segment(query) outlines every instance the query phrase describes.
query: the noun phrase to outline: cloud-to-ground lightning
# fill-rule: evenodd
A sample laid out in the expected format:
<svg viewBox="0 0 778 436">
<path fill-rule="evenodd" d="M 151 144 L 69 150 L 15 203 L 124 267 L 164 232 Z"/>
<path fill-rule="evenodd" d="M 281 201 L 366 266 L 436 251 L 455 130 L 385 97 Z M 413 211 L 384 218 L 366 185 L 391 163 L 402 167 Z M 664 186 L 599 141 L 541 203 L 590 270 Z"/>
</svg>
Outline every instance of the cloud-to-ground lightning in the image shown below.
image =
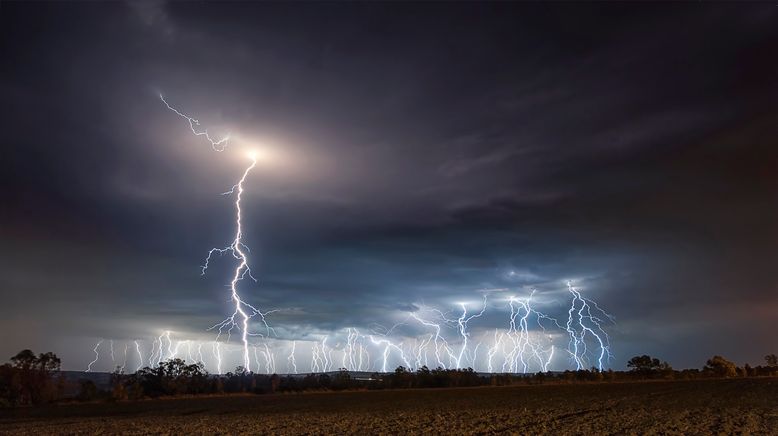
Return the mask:
<svg viewBox="0 0 778 436">
<path fill-rule="evenodd" d="M 295 353 L 296 353 L 296 345 L 297 341 L 293 340 L 289 356 L 288 356 L 287 360 L 289 364 L 289 369 L 293 374 L 297 374 L 298 370 L 297 369 Z"/>
<path fill-rule="evenodd" d="M 434 345 L 434 352 L 436 360 L 436 364 L 442 368 L 447 368 L 447 365 L 444 363 L 443 358 L 444 353 L 448 356 L 450 364 L 454 357 L 452 350 L 448 343 L 442 334 L 442 330 L 441 323 L 436 321 L 423 318 L 421 316 L 418 312 L 411 312 L 410 316 L 423 325 L 434 329 L 433 337 L 432 341 Z M 430 343 L 428 340 L 425 345 Z"/>
<path fill-rule="evenodd" d="M 134 342 L 136 350 L 138 357 L 138 365 L 136 369 L 136 371 L 140 370 L 143 364 L 143 357 L 140 346 L 140 345 L 137 339 Z"/>
<path fill-rule="evenodd" d="M 93 350 L 95 357 L 88 365 L 85 371 L 86 372 L 91 372 L 92 368 L 92 367 L 99 359 L 99 352 L 98 350 L 103 341 L 101 340 L 96 343 L 96 344 Z"/>
<path fill-rule="evenodd" d="M 470 368 L 490 372 L 517 373 L 546 372 L 554 365 L 583 369 L 590 367 L 590 361 L 601 370 L 605 368 L 611 355 L 607 326 L 614 323 L 613 317 L 594 301 L 583 296 L 579 289 L 568 283 L 564 294 L 573 297 L 564 308 L 567 321 L 562 322 L 539 309 L 534 288 L 525 296 L 511 296 L 504 299 L 505 305 L 499 304 L 500 298 L 488 303 L 485 295 L 478 311 L 469 312 L 469 304 L 457 303 L 458 314 L 423 305 L 415 305 L 413 312 L 405 312 L 405 319 L 388 328 L 372 322 L 369 334 L 363 334 L 357 328 L 351 327 L 309 340 L 293 339 L 284 340 L 267 338 L 249 345 L 253 350 L 250 364 L 243 368 L 270 374 L 276 371 L 276 352 L 285 352 L 288 373 L 295 374 L 300 370 L 299 362 L 310 350 L 310 372 L 327 372 L 339 367 L 351 371 L 389 371 L 398 365 L 414 370 L 423 366 L 450 369 Z M 203 342 L 175 338 L 170 330 L 164 330 L 147 341 L 133 340 L 138 362 L 138 371 L 147 359 L 152 367 L 168 359 L 182 357 L 192 362 L 201 362 L 221 373 L 225 357 L 232 354 L 229 341 L 211 340 L 212 358 L 206 362 L 203 355 Z M 478 326 L 481 318 L 495 320 L 504 309 L 508 313 L 504 327 L 486 329 Z M 237 309 L 225 325 L 228 334 L 230 328 L 245 329 Z M 101 357 L 101 349 L 107 339 L 98 341 L 93 348 L 94 357 L 87 367 L 90 372 Z M 150 343 L 151 349 L 148 359 L 142 352 L 141 342 Z M 245 349 L 241 343 L 241 357 L 246 357 Z M 569 356 L 569 362 L 562 363 L 563 356 Z M 563 314 L 560 306 L 553 313 Z M 125 354 L 130 345 L 125 341 Z M 253 312 L 245 312 L 250 320 Z M 371 353 L 378 357 L 371 360 Z"/>
<path fill-rule="evenodd" d="M 462 310 L 462 314 L 457 320 L 457 324 L 459 332 L 462 338 L 462 341 L 459 353 L 456 360 L 456 367 L 461 368 L 462 367 L 461 363 L 467 349 L 469 334 L 467 330 L 467 326 L 470 321 L 483 315 L 487 307 L 487 294 L 484 294 L 482 307 L 480 312 L 479 312 L 467 317 L 467 309 L 465 303 L 460 303 Z"/>
<path fill-rule="evenodd" d="M 216 365 L 217 373 L 220 374 L 222 373 L 222 364 L 221 347 L 221 343 L 217 341 L 214 341 L 212 348 L 213 355 L 216 361 Z"/>
<path fill-rule="evenodd" d="M 246 274 L 250 274 L 250 269 L 242 241 L 243 232 L 242 227 L 241 204 L 242 195 L 244 191 L 243 184 L 249 173 L 256 165 L 256 159 L 252 157 L 251 164 L 244 172 L 234 189 L 237 190 L 235 203 L 236 213 L 236 227 L 234 241 L 226 248 L 215 248 L 210 251 L 206 259 L 205 269 L 213 253 L 230 251 L 238 263 L 230 283 L 231 296 L 235 309 L 232 315 L 213 327 L 219 329 L 219 335 L 226 328 L 229 334 L 234 327 L 238 327 L 241 332 L 241 337 L 244 349 L 243 357 L 245 369 L 250 370 L 249 345 L 248 339 L 249 331 L 249 318 L 258 314 L 262 315 L 260 311 L 242 300 L 237 288 L 239 282 L 244 278 Z M 236 317 L 240 318 L 236 322 Z"/>
<path fill-rule="evenodd" d="M 127 364 L 128 354 L 128 350 L 129 344 L 125 343 L 124 352 L 124 357 L 123 362 L 120 368 L 120 372 L 123 373 L 124 373 Z"/>
<path fill-rule="evenodd" d="M 597 359 L 599 371 L 603 369 L 604 363 L 610 356 L 610 348 L 609 337 L 602 326 L 605 321 L 597 316 L 604 316 L 612 323 L 613 317 L 602 309 L 594 302 L 583 297 L 578 290 L 568 281 L 568 291 L 573 297 L 568 314 L 568 320 L 566 324 L 566 329 L 570 335 L 570 343 L 571 355 L 576 365 L 576 369 L 585 369 L 585 354 L 587 349 L 586 338 L 587 334 L 593 337 L 594 341 L 599 345 L 599 351 Z"/>
<path fill-rule="evenodd" d="M 411 368 L 411 365 L 408 360 L 402 347 L 402 343 L 396 344 L 384 336 L 380 336 L 368 335 L 372 343 L 378 345 L 383 345 L 382 361 L 381 372 L 387 372 L 388 368 L 388 358 L 392 349 L 396 350 L 399 357 L 406 368 Z"/>
<path fill-rule="evenodd" d="M 316 341 L 312 343 L 311 352 L 311 372 L 327 372 L 332 370 L 333 361 L 332 356 L 333 349 L 327 346 L 326 342 L 329 336 L 325 335 L 320 342 Z M 345 362 L 347 353 L 344 350 L 344 362 Z"/>
<path fill-rule="evenodd" d="M 213 248 L 209 252 L 202 267 L 202 273 L 205 273 L 214 254 L 223 254 L 229 252 L 238 262 L 230 282 L 231 300 L 234 306 L 234 310 L 232 314 L 221 322 L 211 327 L 211 329 L 218 329 L 217 343 L 222 334 L 226 330 L 228 342 L 234 328 L 238 328 L 241 333 L 241 339 L 243 347 L 243 367 L 250 371 L 251 367 L 249 336 L 250 336 L 249 321 L 253 316 L 259 316 L 269 334 L 270 329 L 265 317 L 268 313 L 263 313 L 255 307 L 243 300 L 238 290 L 238 285 L 247 275 L 256 281 L 251 272 L 247 257 L 247 248 L 243 241 L 243 225 L 241 203 L 244 191 L 244 182 L 257 163 L 256 153 L 251 151 L 247 155 L 251 164 L 246 168 L 237 183 L 226 194 L 235 195 L 235 231 L 233 240 L 229 245 L 223 248 Z M 160 98 L 167 108 L 188 121 L 191 131 L 197 136 L 203 136 L 211 145 L 214 150 L 223 151 L 229 140 L 229 135 L 217 140 L 210 136 L 207 129 L 199 130 L 200 124 L 199 120 L 184 114 L 169 104 L 160 93 Z"/>
<path fill-rule="evenodd" d="M 536 358 L 540 367 L 543 369 L 545 360 L 541 356 L 541 349 L 539 344 L 532 340 L 529 319 L 533 314 L 536 318 L 538 327 L 544 330 L 541 318 L 550 319 L 555 323 L 557 321 L 533 309 L 532 304 L 532 298 L 535 292 L 534 289 L 526 299 L 518 299 L 512 296 L 509 300 L 510 315 L 507 336 L 513 345 L 513 347 L 505 361 L 503 368 L 507 365 L 512 372 L 519 372 L 519 367 L 521 367 L 521 372 L 526 373 L 530 364 L 527 359 Z"/>
</svg>

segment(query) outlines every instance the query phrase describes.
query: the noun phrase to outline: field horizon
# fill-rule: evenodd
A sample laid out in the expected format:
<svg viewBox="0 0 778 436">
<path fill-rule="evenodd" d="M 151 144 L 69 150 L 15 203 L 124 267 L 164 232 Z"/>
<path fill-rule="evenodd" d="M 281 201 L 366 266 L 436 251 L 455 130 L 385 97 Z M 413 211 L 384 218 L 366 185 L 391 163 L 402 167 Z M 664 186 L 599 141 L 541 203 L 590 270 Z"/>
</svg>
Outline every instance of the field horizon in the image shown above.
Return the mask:
<svg viewBox="0 0 778 436">
<path fill-rule="evenodd" d="M 81 434 L 108 433 L 139 434 L 159 433 L 308 434 L 312 432 L 326 434 L 430 434 L 434 433 L 475 434 L 515 433 L 526 434 L 552 433 L 557 434 L 714 434 L 718 433 L 769 434 L 778 430 L 778 377 L 740 379 L 657 380 L 506 386 L 489 386 L 430 389 L 364 390 L 333 392 L 278 393 L 265 395 L 231 394 L 111 402 L 71 403 L 0 410 L 0 426 L 6 434 L 58 433 Z"/>
</svg>

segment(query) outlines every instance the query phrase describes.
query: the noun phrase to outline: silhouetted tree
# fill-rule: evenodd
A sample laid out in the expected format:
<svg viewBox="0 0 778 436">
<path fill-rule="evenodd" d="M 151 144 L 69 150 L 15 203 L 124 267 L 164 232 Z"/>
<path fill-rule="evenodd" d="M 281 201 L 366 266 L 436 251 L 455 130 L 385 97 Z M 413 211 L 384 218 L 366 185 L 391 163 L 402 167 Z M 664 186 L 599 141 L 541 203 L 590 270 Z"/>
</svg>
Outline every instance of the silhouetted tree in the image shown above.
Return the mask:
<svg viewBox="0 0 778 436">
<path fill-rule="evenodd" d="M 273 393 L 277 392 L 278 389 L 280 385 L 280 378 L 277 374 L 273 374 L 270 378 L 270 392 Z"/>
<path fill-rule="evenodd" d="M 716 355 L 707 361 L 704 370 L 717 376 L 724 377 L 733 377 L 738 375 L 738 369 L 736 364 L 720 356 Z"/>
<path fill-rule="evenodd" d="M 0 394 L 10 405 L 39 404 L 52 401 L 61 396 L 64 384 L 63 379 L 59 376 L 60 360 L 55 354 L 50 352 L 37 355 L 30 350 L 26 349 L 21 351 L 11 358 L 11 365 L 6 364 L 0 367 Z"/>
<path fill-rule="evenodd" d="M 349 373 L 345 368 L 341 368 L 334 376 L 331 381 L 331 388 L 334 390 L 344 390 L 349 388 L 352 386 L 351 381 L 351 377 Z"/>
<path fill-rule="evenodd" d="M 671 366 L 666 362 L 660 362 L 658 358 L 653 358 L 647 355 L 643 355 L 641 356 L 635 356 L 628 361 L 627 366 L 632 374 L 640 376 L 642 378 L 652 378 L 660 376 L 664 378 L 673 378 L 673 372 Z"/>
<path fill-rule="evenodd" d="M 658 370 L 661 366 L 659 359 L 651 357 L 647 355 L 640 356 L 636 356 L 632 358 L 627 362 L 627 366 L 631 371 L 635 372 L 648 373 L 654 370 Z"/>
<path fill-rule="evenodd" d="M 99 398 L 99 391 L 97 387 L 93 381 L 89 380 L 81 380 L 79 392 L 77 398 L 82 401 L 93 401 Z"/>
<path fill-rule="evenodd" d="M 778 355 L 774 354 L 769 354 L 764 357 L 767 366 L 772 367 L 778 367 Z"/>
</svg>

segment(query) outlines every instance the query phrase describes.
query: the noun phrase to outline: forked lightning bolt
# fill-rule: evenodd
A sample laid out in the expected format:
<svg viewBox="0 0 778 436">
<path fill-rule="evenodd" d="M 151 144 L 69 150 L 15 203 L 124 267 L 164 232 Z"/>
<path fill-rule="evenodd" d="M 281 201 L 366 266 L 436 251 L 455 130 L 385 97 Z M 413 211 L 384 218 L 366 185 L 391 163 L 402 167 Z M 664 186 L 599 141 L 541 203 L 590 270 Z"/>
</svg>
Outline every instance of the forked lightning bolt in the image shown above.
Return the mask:
<svg viewBox="0 0 778 436">
<path fill-rule="evenodd" d="M 243 234 L 241 202 L 244 191 L 244 183 L 250 172 L 255 168 L 257 162 L 255 153 L 248 154 L 251 163 L 245 170 L 237 183 L 226 194 L 235 195 L 235 232 L 233 240 L 227 247 L 211 249 L 208 254 L 202 267 L 202 274 L 206 273 L 213 254 L 223 254 L 229 252 L 238 262 L 230 282 L 231 300 L 234 306 L 234 311 L 229 317 L 209 329 L 218 329 L 217 342 L 225 331 L 229 342 L 233 328 L 237 328 L 241 331 L 243 366 L 246 370 L 251 371 L 251 361 L 249 353 L 249 320 L 253 317 L 258 315 L 269 334 L 270 328 L 265 318 L 267 314 L 262 312 L 242 299 L 238 290 L 238 284 L 247 275 L 256 281 L 252 275 L 248 262 L 247 255 L 248 249 L 242 240 Z M 169 105 L 160 93 L 160 98 L 167 108 L 188 121 L 191 130 L 194 135 L 204 137 L 216 151 L 223 151 L 229 140 L 229 136 L 219 139 L 215 139 L 210 136 L 207 129 L 199 130 L 200 126 L 199 120 L 189 116 Z M 220 348 L 217 343 L 213 354 L 217 354 L 218 368 L 221 372 L 221 363 Z"/>
<path fill-rule="evenodd" d="M 586 364 L 585 357 L 587 350 L 586 338 L 587 334 L 593 337 L 600 349 L 597 360 L 599 370 L 603 369 L 605 360 L 611 357 L 610 350 L 609 338 L 602 325 L 605 321 L 597 316 L 603 316 L 608 318 L 609 322 L 613 322 L 613 317 L 602 309 L 595 302 L 581 296 L 580 292 L 568 281 L 567 288 L 573 299 L 568 314 L 568 320 L 566 324 L 566 329 L 570 336 L 570 345 L 569 350 L 578 370 L 584 369 Z"/>
<path fill-rule="evenodd" d="M 256 164 L 256 159 L 251 156 L 251 163 L 244 172 L 242 176 L 231 192 L 235 195 L 236 223 L 235 237 L 230 245 L 224 248 L 215 248 L 210 250 L 206 259 L 203 272 L 207 269 L 211 256 L 215 253 L 230 252 L 238 262 L 230 282 L 231 298 L 234 305 L 234 312 L 226 319 L 210 328 L 217 328 L 219 332 L 217 336 L 217 341 L 226 328 L 229 339 L 232 330 L 236 327 L 241 331 L 241 338 L 243 345 L 243 354 L 244 368 L 250 371 L 251 365 L 249 354 L 249 318 L 259 314 L 264 322 L 265 315 L 253 306 L 243 301 L 238 291 L 238 283 L 247 275 L 251 276 L 244 245 L 242 241 L 243 235 L 241 209 L 241 201 L 244 190 L 243 185 L 247 176 Z"/>
</svg>

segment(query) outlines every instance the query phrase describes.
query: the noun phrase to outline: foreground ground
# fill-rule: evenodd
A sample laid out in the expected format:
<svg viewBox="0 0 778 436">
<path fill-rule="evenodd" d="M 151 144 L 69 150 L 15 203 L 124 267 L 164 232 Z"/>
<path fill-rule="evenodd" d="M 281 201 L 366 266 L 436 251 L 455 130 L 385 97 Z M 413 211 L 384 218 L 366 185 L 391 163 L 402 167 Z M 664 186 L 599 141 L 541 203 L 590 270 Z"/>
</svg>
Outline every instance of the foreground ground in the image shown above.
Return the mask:
<svg viewBox="0 0 778 436">
<path fill-rule="evenodd" d="M 720 380 L 500 387 L 488 388 L 410 390 L 216 397 L 154 400 L 113 404 L 76 404 L 0 411 L 0 433 L 7 434 L 149 434 L 233 434 L 237 433 L 298 434 L 489 434 L 497 433 L 540 434 L 778 434 L 778 378 L 766 379 Z"/>
</svg>

